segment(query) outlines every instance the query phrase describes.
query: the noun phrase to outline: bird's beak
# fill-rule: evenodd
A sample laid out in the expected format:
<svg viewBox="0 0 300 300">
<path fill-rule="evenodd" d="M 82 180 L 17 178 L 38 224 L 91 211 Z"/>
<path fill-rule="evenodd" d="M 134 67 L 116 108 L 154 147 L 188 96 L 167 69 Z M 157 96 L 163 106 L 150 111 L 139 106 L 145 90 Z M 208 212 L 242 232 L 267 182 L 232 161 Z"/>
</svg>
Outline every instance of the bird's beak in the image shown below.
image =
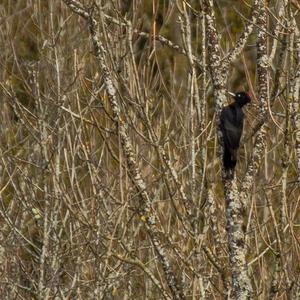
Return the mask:
<svg viewBox="0 0 300 300">
<path fill-rule="evenodd" d="M 234 97 L 235 97 L 235 94 L 231 92 L 227 91 L 228 94 Z"/>
</svg>

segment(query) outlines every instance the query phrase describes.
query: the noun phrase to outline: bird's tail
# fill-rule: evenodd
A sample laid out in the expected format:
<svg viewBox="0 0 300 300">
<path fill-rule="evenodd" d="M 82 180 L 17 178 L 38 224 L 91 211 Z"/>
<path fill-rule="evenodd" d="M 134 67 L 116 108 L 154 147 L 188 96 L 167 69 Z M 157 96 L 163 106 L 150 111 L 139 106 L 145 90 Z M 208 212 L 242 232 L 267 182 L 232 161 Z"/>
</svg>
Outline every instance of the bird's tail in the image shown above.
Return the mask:
<svg viewBox="0 0 300 300">
<path fill-rule="evenodd" d="M 224 149 L 223 159 L 223 163 L 225 170 L 234 170 L 237 162 L 237 150 L 235 149 L 231 149 L 225 146 Z"/>
</svg>

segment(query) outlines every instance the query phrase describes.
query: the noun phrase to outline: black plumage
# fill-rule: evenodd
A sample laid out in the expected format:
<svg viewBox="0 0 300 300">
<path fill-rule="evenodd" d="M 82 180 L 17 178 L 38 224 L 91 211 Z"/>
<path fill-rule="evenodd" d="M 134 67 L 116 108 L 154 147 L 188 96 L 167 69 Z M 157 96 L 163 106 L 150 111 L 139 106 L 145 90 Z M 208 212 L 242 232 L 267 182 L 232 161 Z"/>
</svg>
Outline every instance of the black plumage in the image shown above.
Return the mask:
<svg viewBox="0 0 300 300">
<path fill-rule="evenodd" d="M 233 94 L 235 101 L 222 109 L 220 117 L 220 129 L 222 133 L 223 141 L 224 145 L 223 160 L 223 164 L 226 171 L 232 171 L 232 176 L 237 160 L 237 154 L 243 129 L 244 115 L 242 107 L 251 101 L 250 96 L 245 92 L 238 92 L 240 93 Z"/>
</svg>

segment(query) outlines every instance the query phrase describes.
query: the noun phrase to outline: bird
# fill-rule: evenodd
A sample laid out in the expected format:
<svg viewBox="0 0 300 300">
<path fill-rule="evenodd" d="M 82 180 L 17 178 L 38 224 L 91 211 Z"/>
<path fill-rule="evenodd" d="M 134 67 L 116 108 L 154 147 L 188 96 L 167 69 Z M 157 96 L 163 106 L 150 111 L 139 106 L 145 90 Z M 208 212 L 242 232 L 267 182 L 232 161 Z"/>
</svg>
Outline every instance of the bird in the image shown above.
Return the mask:
<svg viewBox="0 0 300 300">
<path fill-rule="evenodd" d="M 234 172 L 237 161 L 237 153 L 239 148 L 241 136 L 243 131 L 244 115 L 242 108 L 251 101 L 249 94 L 243 91 L 236 93 L 227 92 L 233 97 L 235 101 L 222 109 L 220 116 L 220 130 L 222 135 L 223 141 L 223 165 L 226 172 L 230 178 L 234 178 Z"/>
</svg>

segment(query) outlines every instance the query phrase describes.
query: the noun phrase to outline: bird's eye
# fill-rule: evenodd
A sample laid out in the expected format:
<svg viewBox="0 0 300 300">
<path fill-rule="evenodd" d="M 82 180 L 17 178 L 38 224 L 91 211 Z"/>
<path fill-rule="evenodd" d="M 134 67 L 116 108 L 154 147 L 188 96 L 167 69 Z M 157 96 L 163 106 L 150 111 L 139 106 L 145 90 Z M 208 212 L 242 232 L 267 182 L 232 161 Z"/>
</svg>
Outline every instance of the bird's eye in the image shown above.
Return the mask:
<svg viewBox="0 0 300 300">
<path fill-rule="evenodd" d="M 240 99 L 241 95 L 240 94 L 237 95 Z"/>
</svg>

